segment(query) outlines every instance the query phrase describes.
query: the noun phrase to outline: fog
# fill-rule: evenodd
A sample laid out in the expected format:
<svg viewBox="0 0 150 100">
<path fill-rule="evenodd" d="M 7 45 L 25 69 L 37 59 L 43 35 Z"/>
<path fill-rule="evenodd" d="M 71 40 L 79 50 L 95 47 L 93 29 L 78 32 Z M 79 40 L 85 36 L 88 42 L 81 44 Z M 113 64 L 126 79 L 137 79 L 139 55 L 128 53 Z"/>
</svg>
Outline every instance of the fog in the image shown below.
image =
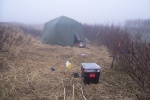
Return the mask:
<svg viewBox="0 0 150 100">
<path fill-rule="evenodd" d="M 20 22 L 28 24 L 42 24 L 50 20 L 63 15 L 74 19 L 82 23 L 87 23 L 91 24 L 100 23 L 120 23 L 128 19 L 149 19 L 150 17 L 150 0 L 0 0 L 0 22 Z"/>
</svg>

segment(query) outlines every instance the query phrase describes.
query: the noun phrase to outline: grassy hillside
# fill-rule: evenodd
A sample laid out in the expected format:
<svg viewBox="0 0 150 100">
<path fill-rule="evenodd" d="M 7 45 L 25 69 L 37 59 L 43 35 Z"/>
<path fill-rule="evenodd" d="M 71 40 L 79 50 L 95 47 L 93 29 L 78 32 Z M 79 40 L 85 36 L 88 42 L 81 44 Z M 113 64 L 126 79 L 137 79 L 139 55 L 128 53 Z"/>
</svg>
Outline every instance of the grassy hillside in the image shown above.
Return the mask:
<svg viewBox="0 0 150 100">
<path fill-rule="evenodd" d="M 135 86 L 133 81 L 123 72 L 117 71 L 110 69 L 112 59 L 111 55 L 108 50 L 105 46 L 96 46 L 88 44 L 88 48 L 69 47 L 53 46 L 43 44 L 38 40 L 31 36 L 25 35 L 24 36 L 23 31 L 19 30 L 16 26 L 6 26 L 0 26 L 0 30 L 8 36 L 8 40 L 13 42 L 10 47 L 7 51 L 0 51 L 0 96 L 1 100 L 64 100 L 64 89 L 67 91 L 65 96 L 66 100 L 71 100 L 73 96 L 72 91 L 73 93 L 73 83 L 75 88 L 74 91 L 74 100 L 82 100 L 85 98 L 88 100 L 132 100 L 136 98 L 136 94 L 141 94 L 140 90 L 136 90 L 136 86 Z M 80 76 L 80 68 L 82 62 L 94 62 L 102 67 L 101 71 L 100 82 L 99 84 L 94 84 L 84 85 L 81 78 L 73 78 L 72 75 L 73 72 L 77 72 Z M 73 65 L 73 69 L 72 70 L 65 67 L 65 64 L 68 59 Z M 51 71 L 50 68 L 55 68 L 55 71 Z M 10 42 L 5 42 L 7 46 Z M 85 54 L 85 56 L 81 56 L 81 54 Z M 19 39 L 20 35 L 23 38 Z"/>
</svg>

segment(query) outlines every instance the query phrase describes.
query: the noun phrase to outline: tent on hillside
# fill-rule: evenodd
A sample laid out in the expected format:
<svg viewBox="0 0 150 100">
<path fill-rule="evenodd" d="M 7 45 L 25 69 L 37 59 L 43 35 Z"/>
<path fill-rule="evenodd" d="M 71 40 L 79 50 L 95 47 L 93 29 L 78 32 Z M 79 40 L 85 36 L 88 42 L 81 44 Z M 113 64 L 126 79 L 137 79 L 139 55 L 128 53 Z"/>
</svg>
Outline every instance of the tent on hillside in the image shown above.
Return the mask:
<svg viewBox="0 0 150 100">
<path fill-rule="evenodd" d="M 47 22 L 46 24 L 45 22 L 44 28 L 42 32 L 42 41 L 45 43 L 55 45 L 71 46 L 72 46 L 76 43 L 81 42 L 85 43 L 85 38 L 83 32 L 82 24 L 70 18 L 64 16 L 60 16 L 62 17 L 59 17 Z"/>
</svg>

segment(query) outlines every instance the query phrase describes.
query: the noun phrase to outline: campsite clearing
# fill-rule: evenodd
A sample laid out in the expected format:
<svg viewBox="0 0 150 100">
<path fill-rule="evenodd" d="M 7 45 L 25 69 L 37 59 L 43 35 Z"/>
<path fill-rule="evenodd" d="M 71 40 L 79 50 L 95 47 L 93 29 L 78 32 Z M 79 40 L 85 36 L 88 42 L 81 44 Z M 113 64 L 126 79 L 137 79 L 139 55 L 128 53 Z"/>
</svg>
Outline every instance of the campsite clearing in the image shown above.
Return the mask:
<svg viewBox="0 0 150 100">
<path fill-rule="evenodd" d="M 65 90 L 65 96 L 66 100 L 70 100 L 73 96 L 73 83 L 74 85 L 74 100 L 83 100 L 85 96 L 89 100 L 97 100 L 102 99 L 100 100 L 121 99 L 128 98 L 129 100 L 134 97 L 129 88 L 133 84 L 129 77 L 124 75 L 121 73 L 110 69 L 111 62 L 112 58 L 108 51 L 108 49 L 104 46 L 99 46 L 89 45 L 88 48 L 84 48 L 61 46 L 51 46 L 46 44 L 42 44 L 39 40 L 32 39 L 30 44 L 21 46 L 12 46 L 10 53 L 1 53 L 0 59 L 3 59 L 5 63 L 5 66 L 9 66 L 8 71 L 2 72 L 0 79 L 0 97 L 3 99 L 22 99 L 20 100 L 34 99 L 59 100 L 64 100 L 64 88 Z M 102 67 L 100 79 L 100 84 L 94 84 L 84 85 L 82 80 L 80 77 L 76 78 L 72 77 L 72 72 L 76 72 L 80 74 L 81 62 L 93 62 L 98 64 Z M 73 69 L 71 70 L 66 67 L 65 66 L 66 61 L 70 61 L 73 65 Z M 55 71 L 51 71 L 51 68 L 55 68 Z M 85 56 L 81 56 L 81 54 L 85 54 Z M 123 81 L 127 79 L 127 82 Z"/>
<path fill-rule="evenodd" d="M 135 87 L 135 83 L 131 80 L 129 76 L 123 72 L 111 69 L 110 69 L 112 58 L 110 53 L 108 49 L 104 46 L 97 46 L 90 43 L 87 48 L 71 47 L 67 46 L 63 46 L 43 44 L 40 40 L 28 35 L 23 34 L 19 27 L 11 26 L 3 24 L 5 25 L 1 27 L 2 31 L 4 28 L 4 33 L 2 33 L 3 38 L 7 37 L 8 41 L 4 41 L 2 47 L 0 54 L 0 99 L 3 100 L 42 100 L 40 99 L 49 100 L 64 100 L 64 98 L 67 100 L 75 99 L 73 100 L 81 100 L 85 99 L 90 100 L 124 100 L 132 100 L 135 98 L 137 91 Z M 74 73 L 78 73 L 81 77 L 81 63 L 96 63 L 101 66 L 101 71 L 100 80 L 99 84 L 91 84 L 87 85 L 83 84 L 82 77 L 75 78 L 71 75 Z M 72 70 L 66 67 L 66 61 L 69 61 L 72 65 Z M 7 47 L 10 46 L 10 48 Z"/>
</svg>

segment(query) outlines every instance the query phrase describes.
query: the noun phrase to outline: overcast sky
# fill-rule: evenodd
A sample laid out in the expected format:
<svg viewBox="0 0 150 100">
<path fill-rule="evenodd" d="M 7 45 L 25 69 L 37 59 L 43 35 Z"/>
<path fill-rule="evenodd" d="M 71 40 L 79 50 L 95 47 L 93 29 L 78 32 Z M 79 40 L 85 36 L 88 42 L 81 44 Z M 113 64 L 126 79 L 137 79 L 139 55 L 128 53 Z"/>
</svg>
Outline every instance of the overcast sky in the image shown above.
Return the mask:
<svg viewBox="0 0 150 100">
<path fill-rule="evenodd" d="M 38 24 L 42 23 L 42 24 L 50 20 L 63 15 L 74 19 L 82 23 L 87 23 L 91 24 L 100 23 L 109 23 L 113 22 L 117 23 L 122 22 L 128 19 L 150 19 L 150 0 L 0 0 L 0 22 L 20 22 L 30 24 Z"/>
</svg>

